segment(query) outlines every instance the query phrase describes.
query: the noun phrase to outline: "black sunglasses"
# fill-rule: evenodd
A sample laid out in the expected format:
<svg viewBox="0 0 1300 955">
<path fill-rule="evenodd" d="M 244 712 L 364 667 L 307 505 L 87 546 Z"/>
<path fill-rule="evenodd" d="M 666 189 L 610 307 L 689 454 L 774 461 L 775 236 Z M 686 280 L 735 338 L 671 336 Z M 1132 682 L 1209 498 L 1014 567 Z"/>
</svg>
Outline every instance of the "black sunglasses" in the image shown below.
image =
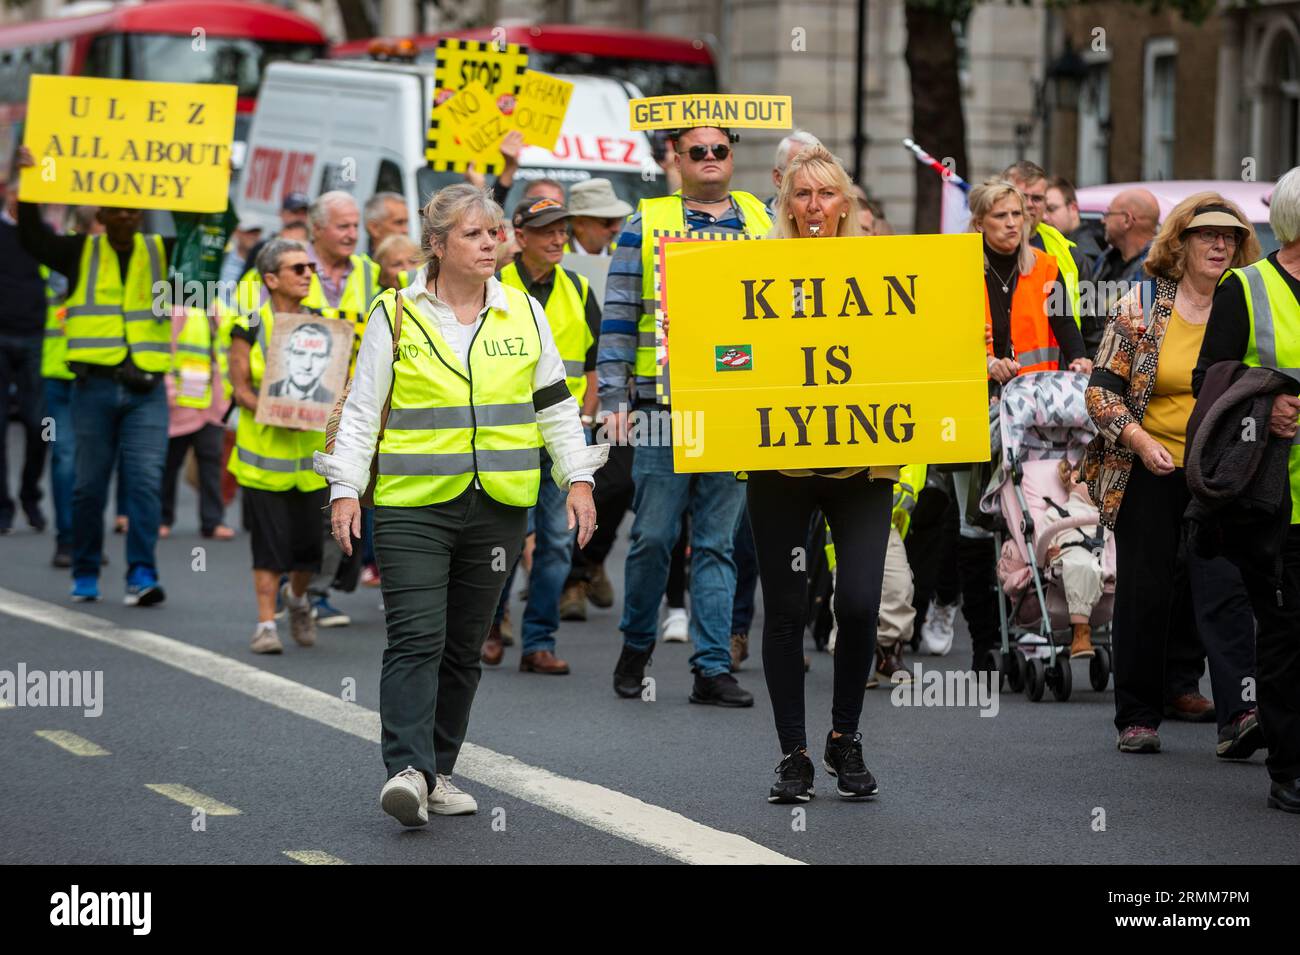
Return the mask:
<svg viewBox="0 0 1300 955">
<path fill-rule="evenodd" d="M 713 157 L 719 160 L 725 160 L 731 152 L 730 146 L 726 144 L 713 144 L 709 145 L 694 145 L 684 152 L 679 150 L 677 155 L 688 155 L 693 162 L 701 162 L 712 152 Z"/>
<path fill-rule="evenodd" d="M 297 276 L 301 276 L 309 272 L 316 273 L 316 264 L 311 262 L 297 263 L 290 265 L 283 266 L 281 270 L 285 269 L 289 269 Z"/>
</svg>

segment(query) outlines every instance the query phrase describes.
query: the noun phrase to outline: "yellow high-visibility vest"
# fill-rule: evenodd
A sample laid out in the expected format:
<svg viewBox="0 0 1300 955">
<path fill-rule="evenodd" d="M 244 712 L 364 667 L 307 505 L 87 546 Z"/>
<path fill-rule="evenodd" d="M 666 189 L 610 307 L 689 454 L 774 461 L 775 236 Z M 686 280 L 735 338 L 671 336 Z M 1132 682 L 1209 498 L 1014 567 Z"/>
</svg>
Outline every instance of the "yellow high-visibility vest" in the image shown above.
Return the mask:
<svg viewBox="0 0 1300 955">
<path fill-rule="evenodd" d="M 46 315 L 42 353 L 41 374 L 43 378 L 63 380 L 72 380 L 76 377 L 68 368 L 66 363 L 67 343 L 65 332 L 65 298 L 54 291 L 49 281 L 51 272 L 46 266 L 40 266 L 40 273 L 45 281 Z"/>
<path fill-rule="evenodd" d="M 376 506 L 416 507 L 446 502 L 460 496 L 475 478 L 492 498 L 509 506 L 528 507 L 536 503 L 540 482 L 541 435 L 533 402 L 533 378 L 541 347 L 540 334 L 526 294 L 503 283 L 508 308 L 488 310 L 473 339 L 464 365 L 433 324 L 419 316 L 405 301 L 389 418 L 378 451 L 378 473 L 373 494 Z M 391 327 L 396 292 L 386 289 L 375 304 Z"/>
<path fill-rule="evenodd" d="M 1056 260 L 1061 278 L 1073 312 L 1073 316 L 1077 326 L 1081 327 L 1079 273 L 1077 265 L 1070 251 L 1076 244 L 1057 229 L 1045 223 L 1040 223 L 1036 232 L 1043 241 L 1044 250 Z"/>
<path fill-rule="evenodd" d="M 175 379 L 176 404 L 181 407 L 204 409 L 208 408 L 212 399 L 211 384 L 214 354 L 213 339 L 210 321 L 207 314 L 202 308 L 192 307 L 186 310 L 186 319 L 176 339 L 173 375 Z"/>
<path fill-rule="evenodd" d="M 643 199 L 638 206 L 641 216 L 642 306 L 638 326 L 635 372 L 638 379 L 655 379 L 662 373 L 656 361 L 654 265 L 657 254 L 656 232 L 686 231 L 686 208 L 679 192 L 669 196 Z M 755 237 L 765 235 L 771 230 L 771 223 L 765 204 L 751 193 L 733 190 L 730 194 L 741 214 L 745 233 Z"/>
<path fill-rule="evenodd" d="M 586 305 L 589 292 L 589 283 L 586 277 L 557 266 L 555 270 L 554 286 L 544 308 L 553 337 L 565 367 L 566 381 L 570 391 L 581 406 L 587 387 L 585 367 L 587 354 L 595 340 L 586 319 Z M 516 262 L 511 262 L 501 270 L 500 281 L 528 294 Z"/>
<path fill-rule="evenodd" d="M 307 431 L 257 424 L 254 411 L 242 407 L 238 416 L 235 451 L 230 456 L 228 468 L 241 486 L 270 491 L 312 491 L 325 487 L 326 481 L 314 471 L 314 451 L 324 451 L 325 435 L 324 431 Z M 246 329 L 255 329 L 258 341 L 249 349 L 250 382 L 254 392 L 260 388 L 266 365 L 266 351 L 273 333 L 274 315 L 268 301 L 256 313 L 239 317 L 235 323 Z"/>
<path fill-rule="evenodd" d="M 1241 361 L 1248 366 L 1273 368 L 1300 380 L 1300 304 L 1275 266 L 1266 258 L 1245 267 L 1228 270 L 1221 281 L 1230 273 L 1238 276 L 1244 290 L 1250 326 L 1246 355 Z M 1300 524 L 1300 434 L 1292 440 L 1289 456 L 1289 479 L 1292 505 L 1291 524 Z"/>
<path fill-rule="evenodd" d="M 171 310 L 167 287 L 162 236 L 136 234 L 125 283 L 121 275 L 118 256 L 104 235 L 88 236 L 83 246 L 77 284 L 66 300 L 67 361 L 114 367 L 130 355 L 135 365 L 145 372 L 164 373 L 171 368 Z"/>
</svg>

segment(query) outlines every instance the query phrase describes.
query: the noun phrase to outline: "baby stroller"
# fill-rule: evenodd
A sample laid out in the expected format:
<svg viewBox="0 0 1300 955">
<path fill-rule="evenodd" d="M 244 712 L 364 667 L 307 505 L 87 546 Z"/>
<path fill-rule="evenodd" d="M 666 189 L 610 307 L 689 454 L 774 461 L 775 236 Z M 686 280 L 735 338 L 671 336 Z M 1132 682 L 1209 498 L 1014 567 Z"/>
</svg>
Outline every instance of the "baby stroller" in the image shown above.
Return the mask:
<svg viewBox="0 0 1300 955">
<path fill-rule="evenodd" d="M 1022 690 L 1031 701 L 1040 701 L 1047 686 L 1058 701 L 1069 700 L 1073 683 L 1068 650 L 1071 630 L 1063 582 L 1047 553 L 1058 533 L 1071 528 L 1095 527 L 1095 534 L 1079 545 L 1101 554 L 1103 592 L 1090 617 L 1095 652 L 1089 667 L 1090 684 L 1099 692 L 1106 688 L 1111 674 L 1110 624 L 1114 599 L 1115 558 L 1113 537 L 1099 523 L 1095 506 L 1089 516 L 1062 517 L 1057 507 L 1069 494 L 1057 471 L 1062 457 L 1076 466 L 1096 432 L 1083 400 L 1088 377 L 1073 371 L 1028 373 L 1012 379 L 1003 388 L 991 434 L 994 474 L 980 501 L 980 510 L 995 517 L 1002 651 L 992 651 L 986 665 L 999 671 L 1013 692 Z"/>
</svg>

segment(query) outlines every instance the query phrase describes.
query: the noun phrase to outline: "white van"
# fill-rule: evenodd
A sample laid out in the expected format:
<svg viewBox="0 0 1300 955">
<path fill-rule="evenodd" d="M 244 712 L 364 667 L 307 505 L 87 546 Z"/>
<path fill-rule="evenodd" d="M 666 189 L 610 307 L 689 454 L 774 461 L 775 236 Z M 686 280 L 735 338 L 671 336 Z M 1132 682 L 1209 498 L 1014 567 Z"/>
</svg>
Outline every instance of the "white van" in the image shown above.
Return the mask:
<svg viewBox="0 0 1300 955">
<path fill-rule="evenodd" d="M 286 194 L 299 191 L 312 198 L 332 189 L 348 190 L 362 204 L 377 191 L 392 191 L 406 196 L 413 232 L 418 226 L 418 208 L 439 188 L 464 179 L 460 174 L 430 171 L 424 155 L 433 83 L 433 66 L 335 61 L 306 64 L 274 63 L 267 69 L 250 129 L 247 154 L 236 199 L 239 215 L 255 214 L 274 222 Z M 644 133 L 628 131 L 629 99 L 640 95 L 632 86 L 609 78 L 566 76 L 576 87 L 554 152 L 527 146 L 507 209 L 527 180 L 546 176 L 567 184 L 595 177 L 609 178 L 620 197 L 635 206 L 639 198 L 665 194 L 665 180 L 652 160 L 651 145 Z"/>
</svg>

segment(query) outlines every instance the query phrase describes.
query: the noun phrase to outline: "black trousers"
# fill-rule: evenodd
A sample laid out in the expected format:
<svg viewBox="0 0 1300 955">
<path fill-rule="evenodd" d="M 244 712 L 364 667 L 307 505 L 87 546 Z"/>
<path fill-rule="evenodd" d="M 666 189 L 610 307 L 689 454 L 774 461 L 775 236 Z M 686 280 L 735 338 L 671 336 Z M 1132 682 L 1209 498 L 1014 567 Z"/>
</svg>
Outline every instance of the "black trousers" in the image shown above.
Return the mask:
<svg viewBox="0 0 1300 955">
<path fill-rule="evenodd" d="M 1160 726 L 1166 694 L 1167 653 L 1171 633 L 1198 629 L 1209 658 L 1212 686 L 1221 725 L 1254 705 L 1245 690 L 1254 674 L 1254 622 L 1242 597 L 1246 593 L 1241 574 L 1225 559 L 1206 560 L 1182 549 L 1182 518 L 1191 497 L 1182 468 L 1166 476 L 1157 476 L 1135 461 L 1116 521 L 1116 584 L 1113 636 L 1116 714 L 1115 725 L 1121 731 L 1131 725 Z"/>
<path fill-rule="evenodd" d="M 892 510 L 892 481 L 868 479 L 866 471 L 850 478 L 790 477 L 770 472 L 750 472 L 747 487 L 748 510 L 754 537 L 765 609 L 762 650 L 764 670 L 782 754 L 806 746 L 803 652 L 808 581 L 806 545 L 811 514 L 819 508 L 825 515 L 835 544 L 838 570 L 834 604 L 839 628 L 834 663 L 832 727 L 837 733 L 857 732 L 867 680 L 873 663 L 877 623 Z"/>
<path fill-rule="evenodd" d="M 1300 525 L 1292 524 L 1282 553 L 1284 558 L 1280 601 L 1271 581 L 1273 570 L 1259 561 L 1242 564 L 1241 569 L 1258 624 L 1256 643 L 1259 719 L 1269 751 L 1266 763 L 1270 776 L 1277 781 L 1300 780 Z"/>
<path fill-rule="evenodd" d="M 387 645 L 383 655 L 380 688 L 381 740 L 382 755 L 389 778 L 409 766 L 423 771 L 432 789 L 435 773 L 451 775 L 468 727 L 470 710 L 481 675 L 481 651 L 509 571 L 518 557 L 527 524 L 527 508 L 503 505 L 472 486 L 451 502 L 421 507 L 376 507 L 374 539 L 386 615 Z"/>
<path fill-rule="evenodd" d="M 623 517 L 632 507 L 635 489 L 632 478 L 633 446 L 611 444 L 607 462 L 600 470 L 592 493 L 597 515 L 597 527 L 586 547 L 579 549 L 575 546 L 570 581 L 587 579 L 592 568 L 604 562 L 613 546 Z"/>
<path fill-rule="evenodd" d="M 209 423 L 194 433 L 169 438 L 162 493 L 162 525 L 172 526 L 175 522 L 175 507 L 178 477 L 188 449 L 193 446 L 198 467 L 200 528 L 203 534 L 210 534 L 224 521 L 224 508 L 221 494 L 224 430 L 221 426 Z"/>
<path fill-rule="evenodd" d="M 18 419 L 24 431 L 24 461 L 20 477 L 18 497 L 25 512 L 37 512 L 42 494 L 41 481 L 48 445 L 42 434 L 42 420 L 44 405 L 44 386 L 41 374 L 42 338 L 0 335 L 0 528 L 11 528 L 15 511 L 14 502 L 9 493 L 6 435 L 9 423 L 10 387 L 15 389 L 14 404 Z"/>
</svg>

